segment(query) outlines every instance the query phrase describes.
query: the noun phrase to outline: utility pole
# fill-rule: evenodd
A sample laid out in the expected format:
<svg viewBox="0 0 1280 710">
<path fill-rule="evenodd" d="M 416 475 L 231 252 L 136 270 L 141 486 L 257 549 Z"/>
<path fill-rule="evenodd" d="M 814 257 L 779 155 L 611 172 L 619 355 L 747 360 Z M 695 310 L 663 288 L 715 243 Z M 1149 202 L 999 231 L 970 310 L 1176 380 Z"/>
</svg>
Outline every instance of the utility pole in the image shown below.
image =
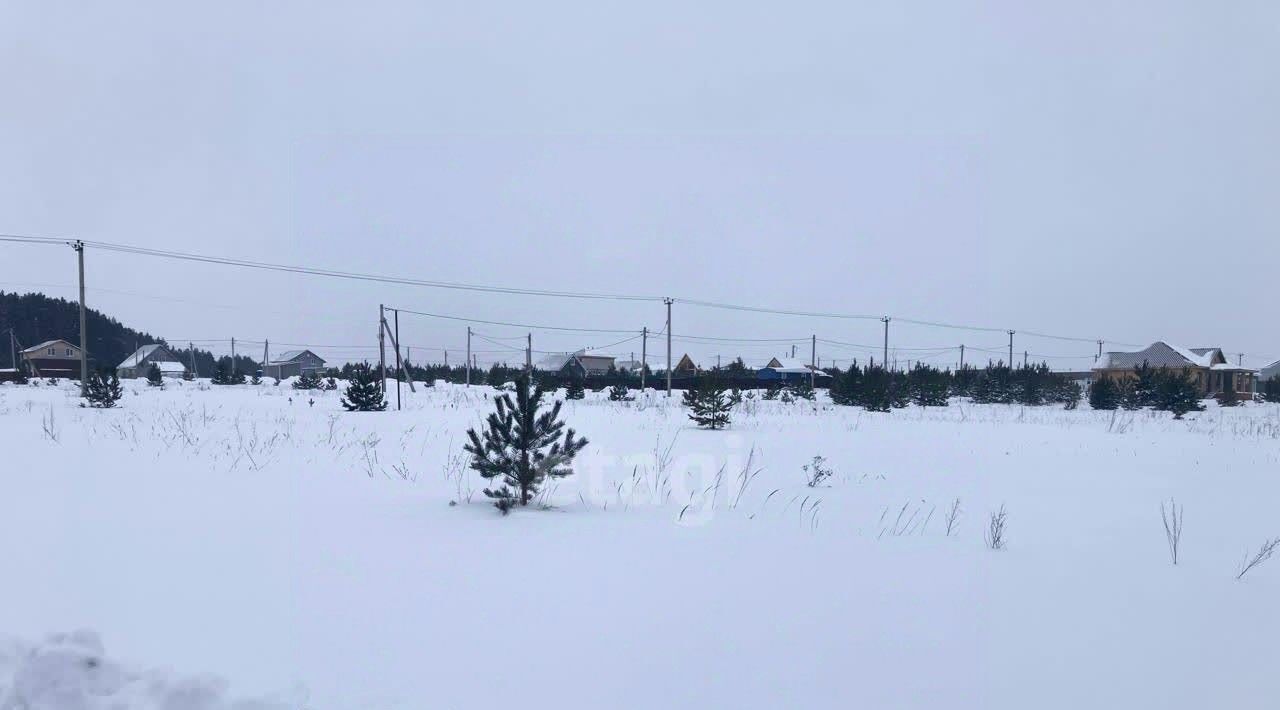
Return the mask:
<svg viewBox="0 0 1280 710">
<path fill-rule="evenodd" d="M 1028 351 L 1024 351 L 1024 361 L 1023 365 L 1024 369 L 1028 366 Z"/>
<path fill-rule="evenodd" d="M 447 369 L 449 365 L 448 358 L 448 351 L 446 347 L 444 350 L 443 348 L 444 358 L 444 364 Z"/>
<path fill-rule="evenodd" d="M 401 359 L 399 343 L 400 339 L 398 328 L 398 309 L 393 309 L 394 329 L 394 338 L 395 344 L 397 384 L 396 388 L 397 402 L 397 411 L 401 410 L 401 381 L 403 378 L 403 363 Z"/>
<path fill-rule="evenodd" d="M 1009 354 L 1008 365 L 1012 370 L 1013 364 L 1013 337 L 1016 331 L 1012 330 L 1008 330 L 1009 340 Z"/>
<path fill-rule="evenodd" d="M 469 387 L 471 383 L 471 370 L 474 362 L 471 350 L 471 336 L 472 332 L 469 326 L 467 328 L 467 336 L 466 340 L 467 344 L 467 356 L 465 382 L 466 386 Z"/>
<path fill-rule="evenodd" d="M 1238 353 L 1238 366 L 1242 366 L 1243 353 Z"/>
<path fill-rule="evenodd" d="M 269 361 L 269 340 L 264 340 L 264 351 L 262 367 L 262 376 L 266 376 L 267 372 L 266 371 L 267 364 Z"/>
<path fill-rule="evenodd" d="M 810 381 L 811 390 L 816 385 L 816 334 L 811 335 L 811 383 Z"/>
<path fill-rule="evenodd" d="M 1095 363 L 1099 360 L 1102 354 L 1103 350 L 1103 346 L 1104 340 L 1097 340 L 1098 349 L 1098 353 L 1095 357 Z"/>
<path fill-rule="evenodd" d="M 16 373 L 18 369 L 17 356 L 16 339 L 12 328 L 10 328 L 9 332 L 11 347 L 11 355 L 13 368 Z"/>
<path fill-rule="evenodd" d="M 647 326 L 642 327 L 642 352 L 640 374 L 640 388 L 643 393 L 645 387 L 645 371 L 647 368 L 646 364 L 647 338 Z"/>
<path fill-rule="evenodd" d="M 84 244 L 81 240 L 76 240 L 73 244 L 73 249 L 77 252 L 79 276 L 79 319 L 81 359 L 81 397 L 87 397 L 88 377 L 87 354 L 87 324 L 85 298 Z"/>
<path fill-rule="evenodd" d="M 959 369 L 963 369 L 964 365 L 965 345 L 961 343 L 960 348 L 960 352 Z"/>
<path fill-rule="evenodd" d="M 385 308 L 383 304 L 380 304 L 379 309 L 378 344 L 380 355 L 380 385 L 379 392 L 385 397 L 386 390 L 385 355 L 385 328 L 386 324 L 385 317 Z"/>
<path fill-rule="evenodd" d="M 531 331 L 527 335 L 526 358 L 526 375 L 531 376 L 532 369 L 531 356 Z"/>
<path fill-rule="evenodd" d="M 235 339 L 233 336 L 230 341 L 231 353 L 231 357 L 232 363 L 231 372 L 233 379 L 237 371 L 236 364 Z"/>
<path fill-rule="evenodd" d="M 672 375 L 673 365 L 671 361 L 672 357 L 671 346 L 671 325 L 672 321 L 671 308 L 673 301 L 671 298 L 663 298 L 667 308 L 666 329 L 666 395 L 669 399 L 671 395 Z"/>
<path fill-rule="evenodd" d="M 794 359 L 796 355 L 796 345 L 793 343 L 791 346 L 791 358 Z"/>
<path fill-rule="evenodd" d="M 882 367 L 888 368 L 888 359 L 887 354 L 889 334 L 889 324 L 891 319 L 889 316 L 885 316 L 881 319 L 884 324 L 884 341 L 882 359 Z"/>
<path fill-rule="evenodd" d="M 189 353 L 191 366 L 192 376 L 194 377 L 198 377 L 198 373 L 193 343 L 189 342 Z"/>
</svg>

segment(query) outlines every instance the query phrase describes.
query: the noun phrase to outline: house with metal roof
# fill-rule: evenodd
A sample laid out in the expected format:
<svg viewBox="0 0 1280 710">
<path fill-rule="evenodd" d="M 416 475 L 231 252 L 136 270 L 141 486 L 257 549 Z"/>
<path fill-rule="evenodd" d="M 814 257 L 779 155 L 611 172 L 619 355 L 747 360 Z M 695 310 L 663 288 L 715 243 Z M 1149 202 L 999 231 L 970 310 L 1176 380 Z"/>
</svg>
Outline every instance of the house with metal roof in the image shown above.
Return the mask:
<svg viewBox="0 0 1280 710">
<path fill-rule="evenodd" d="M 775 358 L 770 359 L 764 366 L 756 371 L 759 380 L 781 383 L 794 383 L 807 382 L 811 379 L 815 382 L 826 382 L 831 379 L 831 375 L 797 358 Z"/>
<path fill-rule="evenodd" d="M 1229 363 L 1221 348 L 1186 348 L 1159 341 L 1143 349 L 1136 351 L 1115 351 L 1104 353 L 1094 368 L 1095 377 L 1106 377 L 1114 379 L 1125 379 L 1135 377 L 1134 369 L 1144 364 L 1154 368 L 1166 368 L 1187 374 L 1205 397 L 1227 393 L 1239 399 L 1251 398 L 1257 373 L 1253 369 Z"/>
<path fill-rule="evenodd" d="M 308 349 L 287 351 L 279 355 L 276 359 L 263 363 L 262 368 L 264 376 L 282 379 L 309 374 L 320 375 L 324 370 L 326 361 Z"/>
<path fill-rule="evenodd" d="M 1280 378 L 1280 360 L 1278 360 L 1262 368 L 1259 373 L 1259 382 L 1265 382 L 1276 378 Z"/>
<path fill-rule="evenodd" d="M 34 376 L 41 377 L 61 377 L 79 379 L 81 370 L 81 351 L 79 347 L 64 339 L 55 339 L 43 342 L 20 351 L 20 357 Z"/>
<path fill-rule="evenodd" d="M 606 375 L 615 365 L 615 357 L 590 350 L 580 350 L 575 352 L 557 353 L 550 353 L 543 357 L 537 365 L 536 369 L 547 372 L 554 372 L 567 376 L 586 377 Z"/>
<path fill-rule="evenodd" d="M 141 347 L 129 356 L 116 367 L 117 376 L 122 379 L 146 377 L 152 365 L 156 365 L 163 377 L 174 378 L 181 378 L 187 370 L 179 358 L 172 353 L 168 348 L 160 344 L 148 344 Z"/>
</svg>

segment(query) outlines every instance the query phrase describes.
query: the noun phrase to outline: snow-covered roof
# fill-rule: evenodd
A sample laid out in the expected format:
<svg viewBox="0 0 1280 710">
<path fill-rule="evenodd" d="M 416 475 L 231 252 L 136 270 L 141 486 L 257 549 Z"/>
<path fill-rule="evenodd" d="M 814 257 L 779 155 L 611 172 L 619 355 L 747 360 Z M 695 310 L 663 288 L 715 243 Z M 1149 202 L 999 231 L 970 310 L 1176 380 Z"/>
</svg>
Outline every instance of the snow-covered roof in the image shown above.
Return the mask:
<svg viewBox="0 0 1280 710">
<path fill-rule="evenodd" d="M 1137 351 L 1114 351 L 1105 353 L 1094 369 L 1126 369 L 1142 365 L 1144 362 L 1153 367 L 1211 367 L 1215 360 L 1223 359 L 1220 348 L 1188 348 L 1169 345 L 1161 340 L 1144 349 Z"/>
<path fill-rule="evenodd" d="M 1238 365 L 1233 365 L 1229 363 L 1215 363 L 1210 368 L 1211 370 L 1218 371 L 1230 371 L 1253 372 L 1257 371 L 1253 368 Z"/>
<path fill-rule="evenodd" d="M 27 348 L 21 351 L 22 353 L 27 354 L 35 352 L 60 343 L 73 348 L 79 348 L 77 346 L 64 339 L 52 339 Z"/>
<path fill-rule="evenodd" d="M 180 362 L 168 361 L 156 361 L 152 363 L 163 373 L 184 373 L 186 370 L 185 366 Z"/>
<path fill-rule="evenodd" d="M 287 364 L 299 359 L 305 354 L 310 354 L 323 363 L 325 360 L 309 350 L 304 349 L 302 350 L 294 350 L 286 351 L 277 356 L 277 358 L 266 363 L 268 365 L 278 365 Z"/>
<path fill-rule="evenodd" d="M 119 368 L 133 367 L 141 363 L 141 361 L 150 355 L 156 348 L 161 346 L 158 344 L 149 344 L 140 347 L 117 366 Z"/>
</svg>

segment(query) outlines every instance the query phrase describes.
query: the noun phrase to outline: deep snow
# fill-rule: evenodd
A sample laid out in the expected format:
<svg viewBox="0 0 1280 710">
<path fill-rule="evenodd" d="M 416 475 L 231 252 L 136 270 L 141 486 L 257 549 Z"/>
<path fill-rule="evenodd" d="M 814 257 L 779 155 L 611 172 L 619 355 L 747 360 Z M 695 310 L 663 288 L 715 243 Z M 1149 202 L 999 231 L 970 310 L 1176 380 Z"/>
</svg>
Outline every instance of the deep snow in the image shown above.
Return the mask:
<svg viewBox="0 0 1280 710">
<path fill-rule="evenodd" d="M 73 386 L 1 386 L 0 560 L 0 630 L 14 637 L 0 664 L 0 709 L 37 652 L 87 635 L 41 643 L 48 633 L 88 628 L 100 635 L 111 666 L 165 685 L 196 677 L 221 703 L 231 696 L 308 708 L 531 707 L 871 707 L 884 708 L 1275 707 L 1274 671 L 1280 658 L 1280 562 L 1270 562 L 1235 580 L 1243 556 L 1280 531 L 1280 405 L 1214 409 L 1175 422 L 1166 414 L 965 405 L 879 414 L 824 405 L 747 402 L 727 432 L 693 430 L 677 397 L 611 404 L 601 392 L 564 405 L 565 419 L 591 442 L 570 476 L 546 495 L 549 509 L 523 510 L 503 519 L 485 500 L 460 451 L 465 431 L 489 411 L 492 388 L 443 385 L 403 394 L 406 409 L 381 413 L 344 413 L 335 393 L 299 393 L 288 388 L 171 383 L 163 392 L 132 381 L 118 410 L 81 410 Z M 1170 565 L 1158 506 L 1171 497 L 1186 507 L 1186 527 L 1178 567 Z M 1008 547 L 997 553 L 984 545 L 986 516 L 1003 505 L 1009 513 Z M 808 488 L 802 466 L 820 454 L 836 474 L 822 487 Z M 959 497 L 962 512 L 953 536 L 945 535 L 944 512 Z M 165 707 L 124 695 L 126 707 Z"/>
</svg>

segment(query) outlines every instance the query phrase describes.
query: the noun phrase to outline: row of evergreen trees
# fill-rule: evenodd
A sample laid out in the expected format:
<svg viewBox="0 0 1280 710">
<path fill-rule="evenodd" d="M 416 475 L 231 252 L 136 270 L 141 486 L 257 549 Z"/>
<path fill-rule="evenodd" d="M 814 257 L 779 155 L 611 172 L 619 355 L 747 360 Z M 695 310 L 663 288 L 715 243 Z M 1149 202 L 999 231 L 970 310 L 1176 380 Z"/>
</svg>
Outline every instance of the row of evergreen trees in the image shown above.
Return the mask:
<svg viewBox="0 0 1280 710">
<path fill-rule="evenodd" d="M 1119 408 L 1134 410 L 1149 407 L 1155 410 L 1172 412 L 1179 420 L 1185 413 L 1202 410 L 1199 389 L 1188 374 L 1180 370 L 1171 370 L 1165 367 L 1153 368 L 1146 362 L 1134 368 L 1132 377 L 1124 378 L 1101 377 L 1092 383 L 1089 394 L 1091 408 L 1098 410 L 1114 410 Z"/>
<path fill-rule="evenodd" d="M 908 371 L 889 370 L 872 362 L 864 367 L 855 362 L 849 369 L 837 375 L 830 391 L 833 402 L 840 405 L 859 406 L 872 411 L 887 411 L 913 404 L 920 406 L 947 406 L 952 397 L 965 396 L 977 403 L 1001 403 L 1031 406 L 1062 404 L 1068 408 L 1075 408 L 1082 397 L 1080 387 L 1070 380 L 1053 372 L 1044 364 L 1012 368 L 1002 363 L 993 363 L 982 369 L 967 366 L 954 371 L 918 364 Z"/>
</svg>

